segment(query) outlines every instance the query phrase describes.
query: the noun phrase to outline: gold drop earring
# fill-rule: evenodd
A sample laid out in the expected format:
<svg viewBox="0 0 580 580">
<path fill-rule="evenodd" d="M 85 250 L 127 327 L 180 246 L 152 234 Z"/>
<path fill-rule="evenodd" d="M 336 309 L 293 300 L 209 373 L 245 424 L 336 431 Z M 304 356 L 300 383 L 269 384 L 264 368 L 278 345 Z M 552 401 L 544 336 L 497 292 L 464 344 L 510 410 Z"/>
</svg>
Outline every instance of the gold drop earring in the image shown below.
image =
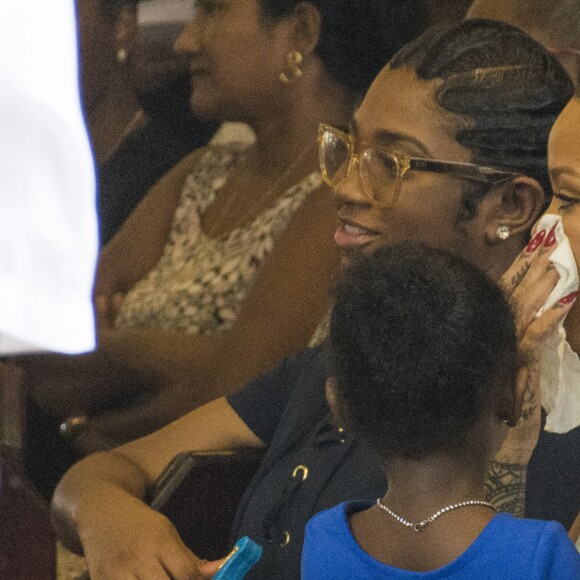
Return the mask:
<svg viewBox="0 0 580 580">
<path fill-rule="evenodd" d="M 284 84 L 289 85 L 295 83 L 302 75 L 302 70 L 300 69 L 303 59 L 302 54 L 298 51 L 292 50 L 287 53 L 286 59 L 287 61 L 287 68 L 279 74 L 279 80 Z"/>
</svg>

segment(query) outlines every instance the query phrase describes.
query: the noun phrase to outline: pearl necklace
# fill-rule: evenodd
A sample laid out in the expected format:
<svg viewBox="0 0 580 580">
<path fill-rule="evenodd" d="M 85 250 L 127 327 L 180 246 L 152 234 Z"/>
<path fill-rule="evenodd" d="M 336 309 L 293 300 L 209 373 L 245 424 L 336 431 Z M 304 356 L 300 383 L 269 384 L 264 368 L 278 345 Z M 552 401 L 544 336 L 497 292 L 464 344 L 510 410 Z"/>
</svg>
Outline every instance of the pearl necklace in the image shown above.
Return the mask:
<svg viewBox="0 0 580 580">
<path fill-rule="evenodd" d="M 381 502 L 380 498 L 376 500 L 378 507 L 390 515 L 400 523 L 411 528 L 416 532 L 421 532 L 431 523 L 445 513 L 458 508 L 475 505 L 479 505 L 491 508 L 496 512 L 498 511 L 491 503 L 481 500 L 468 500 L 458 503 L 449 505 L 441 509 L 426 519 L 418 523 L 412 523 L 395 513 Z"/>
</svg>

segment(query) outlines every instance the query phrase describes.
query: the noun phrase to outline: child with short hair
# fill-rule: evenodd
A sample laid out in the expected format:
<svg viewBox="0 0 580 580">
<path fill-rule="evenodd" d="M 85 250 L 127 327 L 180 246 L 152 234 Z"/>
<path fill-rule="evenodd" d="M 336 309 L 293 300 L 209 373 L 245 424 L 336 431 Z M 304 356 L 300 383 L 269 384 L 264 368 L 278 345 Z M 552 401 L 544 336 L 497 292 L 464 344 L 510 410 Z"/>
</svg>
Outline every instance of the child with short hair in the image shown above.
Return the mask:
<svg viewBox="0 0 580 580">
<path fill-rule="evenodd" d="M 512 312 L 499 287 L 475 266 L 451 254 L 421 245 L 406 244 L 382 249 L 369 256 L 362 256 L 351 266 L 338 287 L 331 323 L 329 358 L 332 378 L 327 385 L 327 396 L 338 420 L 377 454 L 389 478 L 388 492 L 373 505 L 366 502 L 348 502 L 316 515 L 307 526 L 302 563 L 302 580 L 441 578 L 540 578 L 564 580 L 580 579 L 580 556 L 559 523 L 519 519 L 507 514 L 499 514 L 485 498 L 484 479 L 489 464 L 513 426 L 520 420 L 525 383 L 517 379 L 521 364 Z M 570 307 L 561 305 L 562 314 Z"/>
</svg>

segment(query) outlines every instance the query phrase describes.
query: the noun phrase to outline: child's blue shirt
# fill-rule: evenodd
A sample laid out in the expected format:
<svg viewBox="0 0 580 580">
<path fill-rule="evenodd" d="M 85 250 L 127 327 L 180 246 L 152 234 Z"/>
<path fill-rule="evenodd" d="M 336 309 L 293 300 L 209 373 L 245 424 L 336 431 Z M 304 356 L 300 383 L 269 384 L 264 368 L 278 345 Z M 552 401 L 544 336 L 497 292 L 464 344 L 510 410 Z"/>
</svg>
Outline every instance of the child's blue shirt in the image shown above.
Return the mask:
<svg viewBox="0 0 580 580">
<path fill-rule="evenodd" d="M 407 571 L 381 563 L 363 551 L 353 536 L 348 523 L 349 514 L 372 506 L 370 502 L 346 502 L 313 517 L 307 525 L 302 560 L 302 580 L 333 580 L 361 578 L 368 580 L 441 580 L 449 578 L 456 580 L 488 579 L 555 580 L 580 580 L 580 555 L 559 523 L 527 519 L 518 519 L 508 514 L 498 514 L 489 523 L 469 548 L 459 557 L 442 568 L 427 572 Z"/>
</svg>

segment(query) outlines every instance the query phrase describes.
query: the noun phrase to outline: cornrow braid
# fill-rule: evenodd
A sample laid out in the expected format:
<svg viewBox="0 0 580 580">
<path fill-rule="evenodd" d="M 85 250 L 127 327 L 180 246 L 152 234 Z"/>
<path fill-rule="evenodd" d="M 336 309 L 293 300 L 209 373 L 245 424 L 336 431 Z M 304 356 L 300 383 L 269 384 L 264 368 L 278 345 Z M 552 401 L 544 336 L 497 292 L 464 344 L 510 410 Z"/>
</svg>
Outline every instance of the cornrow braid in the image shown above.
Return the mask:
<svg viewBox="0 0 580 580">
<path fill-rule="evenodd" d="M 549 132 L 556 118 L 573 93 L 571 81 L 558 61 L 528 35 L 507 24 L 479 19 L 463 22 L 459 27 L 433 29 L 400 51 L 390 63 L 392 68 L 413 67 L 418 78 L 429 81 L 438 79 L 442 81 L 436 90 L 436 101 L 442 109 L 456 116 L 456 141 L 471 151 L 473 162 L 517 171 L 534 178 L 541 184 L 549 200 L 551 189 L 547 168 L 547 145 Z M 464 202 L 468 218 L 474 216 L 479 200 L 485 195 L 486 189 L 480 186 L 471 186 L 465 191 Z"/>
</svg>

